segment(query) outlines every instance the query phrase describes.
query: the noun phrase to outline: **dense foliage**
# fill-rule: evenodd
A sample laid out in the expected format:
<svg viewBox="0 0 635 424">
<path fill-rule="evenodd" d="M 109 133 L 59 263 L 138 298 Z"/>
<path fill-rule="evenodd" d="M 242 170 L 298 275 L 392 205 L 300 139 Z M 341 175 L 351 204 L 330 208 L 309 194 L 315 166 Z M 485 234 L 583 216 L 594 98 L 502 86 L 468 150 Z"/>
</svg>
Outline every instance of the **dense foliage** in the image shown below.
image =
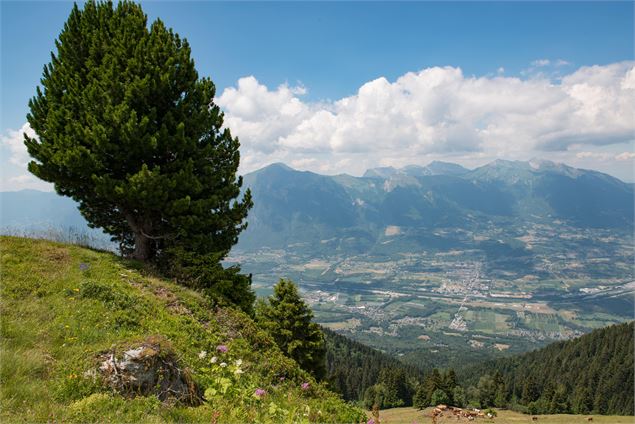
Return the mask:
<svg viewBox="0 0 635 424">
<path fill-rule="evenodd" d="M 26 138 L 27 150 L 33 158 L 28 169 L 41 179 L 54 183 L 57 192 L 79 202 L 81 212 L 91 226 L 101 228 L 119 243 L 122 252 L 144 261 L 155 260 L 168 275 L 188 285 L 209 290 L 227 298 L 249 312 L 254 299 L 249 279 L 234 270 L 226 271 L 218 264 L 237 241 L 252 202 L 249 189 L 239 201 L 242 179 L 236 175 L 239 163 L 239 143 L 223 125 L 223 114 L 213 102 L 215 87 L 211 79 L 198 77 L 188 43 L 157 19 L 150 27 L 140 5 L 125 1 L 114 7 L 112 2 L 88 1 L 81 10 L 75 5 L 56 43 L 57 51 L 46 66 L 35 97 L 30 102 L 28 120 L 38 137 Z"/>
<path fill-rule="evenodd" d="M 491 361 L 466 371 L 464 381 L 469 386 L 468 395 L 483 407 L 491 406 L 506 407 L 530 413 L 557 413 L 633 415 L 634 359 L 633 349 L 634 341 L 634 322 L 603 328 L 573 340 L 554 343 L 540 350 L 513 357 Z"/>
<path fill-rule="evenodd" d="M 267 299 L 260 301 L 256 306 L 256 317 L 258 322 L 273 338 L 283 352 L 298 363 L 301 368 L 311 373 L 318 379 L 323 378 L 325 373 L 325 351 L 323 334 L 318 324 L 312 322 L 313 314 L 311 310 L 301 298 L 295 284 L 289 280 L 281 279 L 274 287 L 274 294 Z"/>
<path fill-rule="evenodd" d="M 429 406 L 441 404 L 450 404 L 461 407 L 466 406 L 465 397 L 463 390 L 457 383 L 455 371 L 451 369 L 444 373 L 439 372 L 437 369 L 433 369 L 425 378 L 422 384 L 418 387 L 413 400 L 413 405 L 419 409 L 423 409 Z"/>
<path fill-rule="evenodd" d="M 223 125 L 223 114 L 213 102 L 215 87 L 210 79 L 197 76 L 188 43 L 157 19 L 148 29 L 146 16 L 138 4 L 125 1 L 114 7 L 112 3 L 88 1 L 82 11 L 75 5 L 56 43 L 57 51 L 46 66 L 35 97 L 30 102 L 28 120 L 38 137 L 26 138 L 25 144 L 33 159 L 28 169 L 41 179 L 54 183 L 57 192 L 79 202 L 82 214 L 92 226 L 102 228 L 138 259 L 151 260 L 161 254 L 177 255 L 179 250 L 202 253 L 214 252 L 218 260 L 222 258 L 236 242 L 251 203 L 250 192 L 246 192 L 242 200 L 238 201 L 242 179 L 236 176 L 239 160 L 239 143 Z"/>
<path fill-rule="evenodd" d="M 323 328 L 326 342 L 326 356 L 327 380 L 331 389 L 341 394 L 345 400 L 363 402 L 368 409 L 376 403 L 381 408 L 401 406 L 407 406 L 412 404 L 412 395 L 419 383 L 423 378 L 423 374 L 416 368 L 402 363 L 396 359 L 377 350 L 342 336 L 328 329 Z"/>
</svg>

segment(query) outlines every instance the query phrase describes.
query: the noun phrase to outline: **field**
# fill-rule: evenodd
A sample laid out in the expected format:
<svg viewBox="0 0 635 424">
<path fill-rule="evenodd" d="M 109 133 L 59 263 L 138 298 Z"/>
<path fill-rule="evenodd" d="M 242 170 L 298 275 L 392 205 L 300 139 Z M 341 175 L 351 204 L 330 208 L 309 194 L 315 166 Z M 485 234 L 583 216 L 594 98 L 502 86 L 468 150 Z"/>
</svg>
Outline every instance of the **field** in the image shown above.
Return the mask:
<svg viewBox="0 0 635 424">
<path fill-rule="evenodd" d="M 498 415 L 494 419 L 479 418 L 474 421 L 467 421 L 467 419 L 459 420 L 452 416 L 448 415 L 436 419 L 438 424 L 467 422 L 478 423 L 514 424 L 519 423 L 560 424 L 579 424 L 591 422 L 595 424 L 599 423 L 604 424 L 631 424 L 635 423 L 635 417 L 627 416 L 574 415 L 563 414 L 555 415 L 538 415 L 536 421 L 532 420 L 532 416 L 506 410 L 496 410 Z M 409 407 L 403 408 L 395 408 L 380 411 L 380 422 L 383 424 L 397 424 L 401 423 L 408 424 L 423 424 L 432 423 L 431 408 L 422 411 Z M 587 420 L 592 416 L 592 421 Z"/>
</svg>

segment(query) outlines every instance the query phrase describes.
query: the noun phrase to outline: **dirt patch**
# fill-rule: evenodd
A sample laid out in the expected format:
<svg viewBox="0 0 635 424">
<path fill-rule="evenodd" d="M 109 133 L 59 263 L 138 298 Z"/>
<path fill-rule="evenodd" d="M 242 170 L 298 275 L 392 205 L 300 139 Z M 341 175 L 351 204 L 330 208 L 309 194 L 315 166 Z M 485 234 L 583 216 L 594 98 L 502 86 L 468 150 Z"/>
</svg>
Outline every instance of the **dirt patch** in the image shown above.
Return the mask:
<svg viewBox="0 0 635 424">
<path fill-rule="evenodd" d="M 54 246 L 46 246 L 41 252 L 41 257 L 47 261 L 54 262 L 58 264 L 66 264 L 70 261 L 71 257 L 69 253 L 67 248 Z"/>
</svg>

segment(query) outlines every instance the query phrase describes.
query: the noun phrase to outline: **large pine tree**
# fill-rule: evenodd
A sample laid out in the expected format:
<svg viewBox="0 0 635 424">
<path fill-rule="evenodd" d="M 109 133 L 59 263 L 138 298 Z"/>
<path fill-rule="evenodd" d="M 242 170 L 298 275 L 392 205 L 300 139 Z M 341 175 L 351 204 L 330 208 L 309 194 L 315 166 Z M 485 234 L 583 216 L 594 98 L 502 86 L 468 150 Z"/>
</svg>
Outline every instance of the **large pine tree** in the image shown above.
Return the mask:
<svg viewBox="0 0 635 424">
<path fill-rule="evenodd" d="M 223 124 L 223 114 L 213 102 L 215 87 L 210 79 L 198 77 L 188 44 L 158 19 L 148 28 L 147 18 L 138 4 L 125 1 L 115 6 L 110 2 L 88 1 L 81 10 L 75 5 L 56 43 L 57 52 L 51 54 L 51 62 L 45 66 L 41 84 L 30 104 L 29 122 L 38 137 L 26 137 L 25 144 L 33 159 L 28 169 L 41 179 L 54 183 L 56 191 L 79 202 L 81 212 L 91 226 L 102 228 L 120 242 L 122 249 L 138 259 L 148 261 L 168 252 L 183 254 L 199 253 L 210 255 L 217 261 L 226 255 L 245 226 L 244 220 L 252 203 L 249 191 L 239 200 L 242 179 L 236 175 L 239 162 L 239 142 Z"/>
</svg>

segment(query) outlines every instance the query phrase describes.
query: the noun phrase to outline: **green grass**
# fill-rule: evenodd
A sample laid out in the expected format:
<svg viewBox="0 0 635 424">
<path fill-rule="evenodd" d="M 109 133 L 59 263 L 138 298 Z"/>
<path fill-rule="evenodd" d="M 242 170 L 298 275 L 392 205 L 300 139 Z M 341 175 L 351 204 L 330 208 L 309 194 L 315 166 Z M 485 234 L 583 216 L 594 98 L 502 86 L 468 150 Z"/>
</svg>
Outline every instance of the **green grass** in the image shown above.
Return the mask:
<svg viewBox="0 0 635 424">
<path fill-rule="evenodd" d="M 359 421 L 362 413 L 316 383 L 292 361 L 284 357 L 268 336 L 258 329 L 246 315 L 232 309 L 215 307 L 198 293 L 149 275 L 138 263 L 121 260 L 112 254 L 51 242 L 11 237 L 0 237 L 2 284 L 0 288 L 0 422 L 252 422 Z M 156 397 L 122 398 L 85 372 L 98 368 L 100 356 L 114 348 L 120 350 L 149 338 L 159 337 L 168 341 L 180 359 L 203 389 L 212 386 L 217 377 L 207 359 L 198 358 L 201 351 L 212 352 L 219 343 L 229 345 L 226 361 L 242 359 L 245 373 L 232 381 L 225 395 L 209 395 L 209 401 L 198 407 L 189 407 L 160 402 Z M 251 396 L 255 387 L 267 389 L 266 399 L 258 400 Z M 310 391 L 301 391 L 302 382 L 311 382 Z"/>
<path fill-rule="evenodd" d="M 438 417 L 436 422 L 439 424 L 452 423 L 462 423 L 513 424 L 528 423 L 551 424 L 576 424 L 589 423 L 588 418 L 593 417 L 592 423 L 609 424 L 633 424 L 635 417 L 627 416 L 572 415 L 565 414 L 551 415 L 537 415 L 537 420 L 533 421 L 531 415 L 528 415 L 506 410 L 497 410 L 497 417 L 491 419 L 479 418 L 474 421 L 469 421 L 466 419 L 459 420 L 447 413 L 442 417 Z M 379 416 L 382 424 L 411 424 L 416 423 L 421 424 L 428 423 L 432 423 L 431 407 L 423 411 L 410 407 L 381 410 Z M 370 411 L 367 417 L 371 417 Z"/>
</svg>

